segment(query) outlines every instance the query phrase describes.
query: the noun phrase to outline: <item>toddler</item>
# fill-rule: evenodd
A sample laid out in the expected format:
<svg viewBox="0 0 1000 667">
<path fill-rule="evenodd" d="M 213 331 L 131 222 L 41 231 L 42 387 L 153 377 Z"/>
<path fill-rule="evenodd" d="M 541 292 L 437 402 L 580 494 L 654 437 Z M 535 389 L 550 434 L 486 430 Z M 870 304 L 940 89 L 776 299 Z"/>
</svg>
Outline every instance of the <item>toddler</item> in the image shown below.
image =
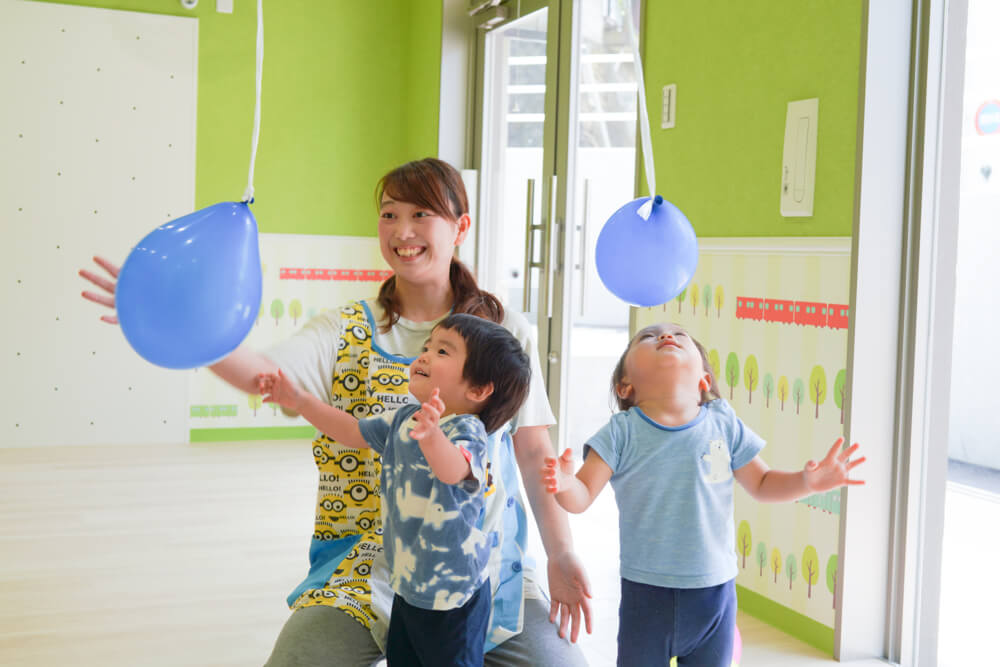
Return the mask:
<svg viewBox="0 0 1000 667">
<path fill-rule="evenodd" d="M 586 509 L 610 479 L 619 509 L 621 595 L 618 653 L 618 666 L 666 665 L 673 655 L 681 665 L 730 667 L 736 612 L 734 579 L 737 573 L 733 518 L 733 478 L 757 501 L 785 502 L 861 481 L 849 479 L 849 471 L 865 460 L 848 461 L 859 445 L 841 451 L 843 439 L 837 439 L 821 463 L 808 462 L 803 470 L 794 472 L 770 470 L 758 454 L 765 442 L 741 421 L 720 394 L 704 348 L 679 325 L 666 323 L 650 326 L 636 333 L 613 371 L 612 386 L 620 411 L 584 445 L 584 463 L 574 476 L 570 449 L 544 463 L 543 482 L 563 508 L 576 514 Z"/>
<path fill-rule="evenodd" d="M 486 437 L 514 417 L 527 395 L 530 377 L 530 362 L 518 340 L 498 324 L 467 314 L 451 314 L 434 327 L 422 351 L 410 367 L 409 392 L 421 403 L 402 406 L 395 411 L 360 420 L 298 389 L 282 373 L 258 375 L 258 385 L 267 402 L 275 402 L 302 415 L 319 430 L 348 447 L 374 449 L 382 458 L 384 552 L 395 593 L 386 643 L 388 665 L 465 665 L 481 667 L 491 604 L 491 592 L 486 569 L 495 536 L 483 523 L 484 495 L 489 485 Z"/>
</svg>

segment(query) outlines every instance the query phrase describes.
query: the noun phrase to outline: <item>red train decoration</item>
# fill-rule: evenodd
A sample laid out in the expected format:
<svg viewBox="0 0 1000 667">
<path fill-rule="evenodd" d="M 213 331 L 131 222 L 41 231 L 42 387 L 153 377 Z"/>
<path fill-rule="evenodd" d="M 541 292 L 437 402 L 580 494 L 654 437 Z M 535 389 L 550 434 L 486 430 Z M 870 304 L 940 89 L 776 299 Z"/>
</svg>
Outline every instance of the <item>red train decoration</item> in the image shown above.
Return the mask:
<svg viewBox="0 0 1000 667">
<path fill-rule="evenodd" d="M 279 280 L 311 280 L 334 281 L 350 281 L 381 282 L 391 276 L 392 272 L 387 270 L 337 269 L 303 268 L 282 267 L 279 271 Z"/>
<path fill-rule="evenodd" d="M 849 306 L 845 304 L 837 304 L 739 296 L 737 300 L 736 316 L 738 319 L 761 320 L 769 322 L 792 323 L 805 326 L 828 327 L 834 329 L 846 329 L 848 325 Z"/>
</svg>

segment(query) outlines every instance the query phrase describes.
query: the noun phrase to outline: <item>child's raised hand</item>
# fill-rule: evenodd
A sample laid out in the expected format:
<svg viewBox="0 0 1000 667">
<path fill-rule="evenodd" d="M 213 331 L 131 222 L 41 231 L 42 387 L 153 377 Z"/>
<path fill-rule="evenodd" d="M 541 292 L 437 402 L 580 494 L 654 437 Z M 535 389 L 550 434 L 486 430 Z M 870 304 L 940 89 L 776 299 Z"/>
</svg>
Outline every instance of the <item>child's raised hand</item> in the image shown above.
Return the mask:
<svg viewBox="0 0 1000 667">
<path fill-rule="evenodd" d="M 417 440 L 422 440 L 432 433 L 434 430 L 439 428 L 440 417 L 445 412 L 445 405 L 440 397 L 439 389 L 435 387 L 431 396 L 427 402 L 422 403 L 420 410 L 415 413 L 414 418 L 418 425 L 410 432 L 411 437 Z"/>
<path fill-rule="evenodd" d="M 571 449 L 567 448 L 558 458 L 550 457 L 545 457 L 542 473 L 542 480 L 547 492 L 554 494 L 565 488 L 567 480 L 574 477 L 574 467 Z"/>
<path fill-rule="evenodd" d="M 807 462 L 804 471 L 807 486 L 813 492 L 821 492 L 847 485 L 859 485 L 864 484 L 863 480 L 850 479 L 849 475 L 851 470 L 861 464 L 867 459 L 863 456 L 854 460 L 850 460 L 850 456 L 856 452 L 860 446 L 856 443 L 845 450 L 840 450 L 845 439 L 839 438 L 832 446 L 823 460 L 818 463 L 811 460 Z"/>
<path fill-rule="evenodd" d="M 258 391 L 263 397 L 264 403 L 277 403 L 285 408 L 298 412 L 304 395 L 286 375 L 279 369 L 276 373 L 262 373 L 257 376 Z"/>
</svg>

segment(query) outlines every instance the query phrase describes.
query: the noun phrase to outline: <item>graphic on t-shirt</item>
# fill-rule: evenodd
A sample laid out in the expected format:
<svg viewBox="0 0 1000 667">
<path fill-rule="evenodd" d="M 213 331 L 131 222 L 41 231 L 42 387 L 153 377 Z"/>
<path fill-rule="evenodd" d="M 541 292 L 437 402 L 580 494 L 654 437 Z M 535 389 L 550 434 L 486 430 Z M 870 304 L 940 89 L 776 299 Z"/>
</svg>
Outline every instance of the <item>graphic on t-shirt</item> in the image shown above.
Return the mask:
<svg viewBox="0 0 1000 667">
<path fill-rule="evenodd" d="M 407 479 L 402 490 L 397 488 L 395 494 L 396 510 L 400 518 L 404 520 L 412 518 L 422 519 L 424 523 L 440 530 L 443 524 L 459 515 L 459 511 L 446 511 L 442 505 L 436 501 L 437 488 L 432 487 L 429 498 L 414 493 L 411 488 L 411 482 Z"/>
<path fill-rule="evenodd" d="M 731 459 L 728 450 L 724 441 L 720 439 L 716 439 L 709 443 L 710 452 L 701 458 L 709 464 L 709 471 L 707 475 L 703 475 L 704 479 L 710 483 L 720 483 L 729 480 L 732 476 L 730 463 Z"/>
</svg>

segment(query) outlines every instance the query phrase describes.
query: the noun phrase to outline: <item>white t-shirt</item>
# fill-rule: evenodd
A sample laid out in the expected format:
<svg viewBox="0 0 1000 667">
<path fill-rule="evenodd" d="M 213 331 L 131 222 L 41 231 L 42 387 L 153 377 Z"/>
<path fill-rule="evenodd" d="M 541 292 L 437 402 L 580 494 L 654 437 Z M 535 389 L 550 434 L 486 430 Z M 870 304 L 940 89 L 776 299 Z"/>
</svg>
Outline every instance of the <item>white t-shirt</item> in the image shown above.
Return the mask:
<svg viewBox="0 0 1000 667">
<path fill-rule="evenodd" d="M 291 337 L 267 350 L 264 354 L 278 365 L 299 387 L 330 405 L 332 382 L 343 320 L 337 308 L 315 316 Z M 530 324 L 521 313 L 506 308 L 502 325 L 519 340 L 529 357 L 531 365 L 531 383 L 527 398 L 512 422 L 511 434 L 522 426 L 547 426 L 555 424 L 555 418 L 551 410 L 542 377 L 536 342 Z M 418 322 L 401 317 L 388 333 L 379 332 L 378 325 L 383 320 L 384 310 L 374 301 L 365 301 L 373 316 L 373 347 L 384 356 L 397 357 L 399 361 L 410 363 L 421 351 L 433 328 L 445 316 L 429 322 Z"/>
</svg>

